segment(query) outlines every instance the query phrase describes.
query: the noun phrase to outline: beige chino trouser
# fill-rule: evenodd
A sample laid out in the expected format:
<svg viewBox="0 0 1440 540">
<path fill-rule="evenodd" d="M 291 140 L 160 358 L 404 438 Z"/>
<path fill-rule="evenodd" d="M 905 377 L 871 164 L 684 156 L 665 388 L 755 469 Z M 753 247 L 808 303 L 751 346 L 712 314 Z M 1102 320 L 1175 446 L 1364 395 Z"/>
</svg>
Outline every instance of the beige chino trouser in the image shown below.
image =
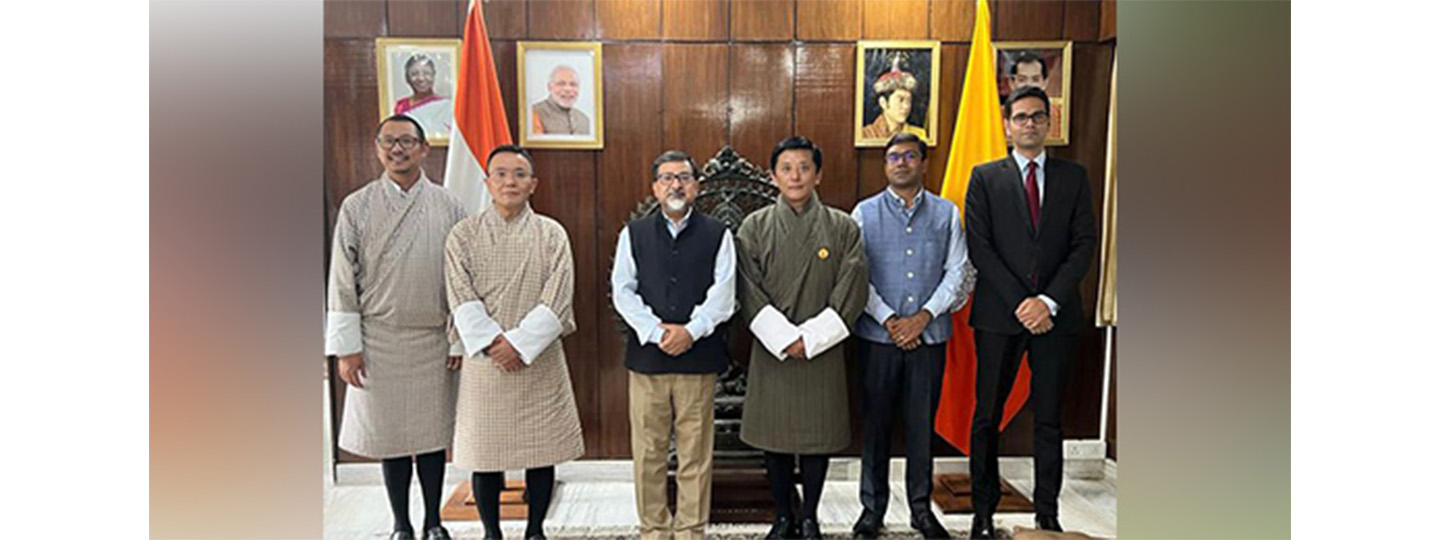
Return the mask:
<svg viewBox="0 0 1440 540">
<path fill-rule="evenodd" d="M 629 407 L 637 508 L 639 515 L 642 539 L 702 538 L 710 514 L 714 436 L 714 396 L 715 374 L 668 374 L 648 375 L 629 371 Z M 672 428 L 675 438 L 678 462 L 676 511 L 672 518 L 667 503 L 668 452 Z"/>
</svg>

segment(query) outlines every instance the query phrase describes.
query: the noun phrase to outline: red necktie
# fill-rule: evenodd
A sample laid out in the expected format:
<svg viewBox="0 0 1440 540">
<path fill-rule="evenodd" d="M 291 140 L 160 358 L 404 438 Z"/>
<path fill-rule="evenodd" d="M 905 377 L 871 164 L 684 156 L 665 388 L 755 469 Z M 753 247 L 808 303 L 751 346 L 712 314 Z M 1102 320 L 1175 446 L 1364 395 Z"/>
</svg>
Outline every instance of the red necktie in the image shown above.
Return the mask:
<svg viewBox="0 0 1440 540">
<path fill-rule="evenodd" d="M 1027 172 L 1025 180 L 1025 189 L 1033 228 L 1038 232 L 1041 215 L 1040 199 L 1036 174 L 1037 165 L 1033 160 L 1027 164 Z"/>
</svg>

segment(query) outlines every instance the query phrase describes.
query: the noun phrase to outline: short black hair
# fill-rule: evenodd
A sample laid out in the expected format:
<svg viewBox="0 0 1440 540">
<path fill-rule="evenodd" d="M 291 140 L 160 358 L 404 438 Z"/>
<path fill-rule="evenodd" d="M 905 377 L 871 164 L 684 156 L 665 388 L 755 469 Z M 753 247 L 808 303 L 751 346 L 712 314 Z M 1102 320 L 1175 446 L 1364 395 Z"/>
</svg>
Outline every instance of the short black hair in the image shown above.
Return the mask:
<svg viewBox="0 0 1440 540">
<path fill-rule="evenodd" d="M 488 168 L 490 163 L 497 154 L 504 153 L 514 153 L 524 157 L 533 170 L 535 166 L 533 158 L 525 149 L 517 145 L 511 144 L 504 144 L 496 147 L 489 152 L 486 161 L 486 167 Z"/>
<path fill-rule="evenodd" d="M 387 117 L 378 124 L 376 130 L 379 131 L 385 124 L 396 121 L 401 121 L 410 123 L 415 127 L 417 134 L 422 143 L 428 144 L 424 130 L 420 123 L 415 119 L 409 116 L 402 114 L 398 114 Z"/>
<path fill-rule="evenodd" d="M 780 141 L 772 151 L 770 158 L 770 167 L 773 172 L 781 153 L 788 150 L 806 150 L 810 151 L 813 163 L 815 164 L 817 173 L 822 170 L 822 153 L 819 147 L 808 138 L 801 136 L 793 136 Z"/>
<path fill-rule="evenodd" d="M 1039 63 L 1041 67 L 1041 72 L 1042 78 L 1048 79 L 1049 73 L 1047 64 L 1042 57 L 1035 53 L 1027 50 L 1020 53 L 1014 62 L 1010 65 L 1009 75 L 1016 75 L 1018 70 L 1018 65 L 1025 63 Z"/>
<path fill-rule="evenodd" d="M 677 162 L 686 162 L 690 167 L 692 174 L 699 176 L 699 171 L 694 161 L 689 155 L 682 151 L 676 150 L 668 150 L 659 155 L 652 163 L 651 172 L 652 182 L 658 174 L 658 167 L 666 163 Z"/>
<path fill-rule="evenodd" d="M 1050 109 L 1050 101 L 1047 94 L 1042 89 L 1035 87 L 1027 87 L 1013 92 L 1009 95 L 1003 108 L 1003 113 L 1006 120 L 1009 120 L 1012 110 L 1013 104 L 1024 98 L 1038 98 L 1044 103 L 1044 109 L 1047 113 Z"/>
<path fill-rule="evenodd" d="M 920 157 L 922 161 L 927 159 L 927 144 L 919 137 L 913 133 L 902 131 L 892 136 L 887 142 L 884 149 L 886 153 L 893 146 L 904 143 L 915 143 L 919 149 Z"/>
</svg>

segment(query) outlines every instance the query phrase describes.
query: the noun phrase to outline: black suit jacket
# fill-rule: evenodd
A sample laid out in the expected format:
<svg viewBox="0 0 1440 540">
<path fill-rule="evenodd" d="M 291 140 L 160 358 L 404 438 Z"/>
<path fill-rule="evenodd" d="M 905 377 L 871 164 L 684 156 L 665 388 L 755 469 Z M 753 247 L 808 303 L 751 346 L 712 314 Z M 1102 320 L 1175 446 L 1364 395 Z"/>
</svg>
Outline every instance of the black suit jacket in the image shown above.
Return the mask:
<svg viewBox="0 0 1440 540">
<path fill-rule="evenodd" d="M 1091 190 L 1086 171 L 1082 166 L 1047 154 L 1044 167 L 1045 183 L 1039 231 L 1032 226 L 1025 194 L 1022 173 L 1011 155 L 1007 154 L 1004 158 L 976 166 L 972 170 L 965 203 L 965 226 L 969 257 L 978 272 L 970 323 L 975 329 L 1004 334 L 1018 334 L 1027 331 L 1013 313 L 1025 298 L 1043 294 L 1058 302 L 1059 308 L 1052 332 L 1075 333 L 1085 324 L 1087 311 L 1080 303 L 1079 285 L 1093 258 L 1097 244 Z"/>
</svg>

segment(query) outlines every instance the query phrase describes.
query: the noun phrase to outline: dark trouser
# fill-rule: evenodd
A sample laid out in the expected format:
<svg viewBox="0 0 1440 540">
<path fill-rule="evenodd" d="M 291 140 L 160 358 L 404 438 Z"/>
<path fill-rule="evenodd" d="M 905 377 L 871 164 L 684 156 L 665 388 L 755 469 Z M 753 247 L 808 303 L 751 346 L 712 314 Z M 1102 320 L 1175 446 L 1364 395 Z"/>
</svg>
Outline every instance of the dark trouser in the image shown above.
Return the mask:
<svg viewBox="0 0 1440 540">
<path fill-rule="evenodd" d="M 861 340 L 859 348 L 863 381 L 864 427 L 860 495 L 864 508 L 884 517 L 889 499 L 889 480 L 890 440 L 896 409 L 903 411 L 907 497 L 912 513 L 929 512 L 933 469 L 931 446 L 937 405 L 939 400 L 945 364 L 945 345 L 924 345 L 906 352 L 895 345 Z"/>
<path fill-rule="evenodd" d="M 1015 335 L 997 334 L 976 329 L 974 333 L 977 359 L 976 384 L 976 407 L 972 425 L 970 467 L 973 485 L 972 499 L 977 515 L 992 515 L 1000 499 L 998 464 L 998 427 L 1002 419 L 1004 405 L 1014 383 L 1022 354 L 1028 352 L 1030 369 L 1032 373 L 1030 402 L 1034 415 L 1034 467 L 1035 485 L 1033 499 L 1038 515 L 1058 516 L 1058 497 L 1063 476 L 1061 408 L 1066 372 L 1075 336 L 1050 333 L 1036 336 L 1027 333 Z"/>
</svg>

